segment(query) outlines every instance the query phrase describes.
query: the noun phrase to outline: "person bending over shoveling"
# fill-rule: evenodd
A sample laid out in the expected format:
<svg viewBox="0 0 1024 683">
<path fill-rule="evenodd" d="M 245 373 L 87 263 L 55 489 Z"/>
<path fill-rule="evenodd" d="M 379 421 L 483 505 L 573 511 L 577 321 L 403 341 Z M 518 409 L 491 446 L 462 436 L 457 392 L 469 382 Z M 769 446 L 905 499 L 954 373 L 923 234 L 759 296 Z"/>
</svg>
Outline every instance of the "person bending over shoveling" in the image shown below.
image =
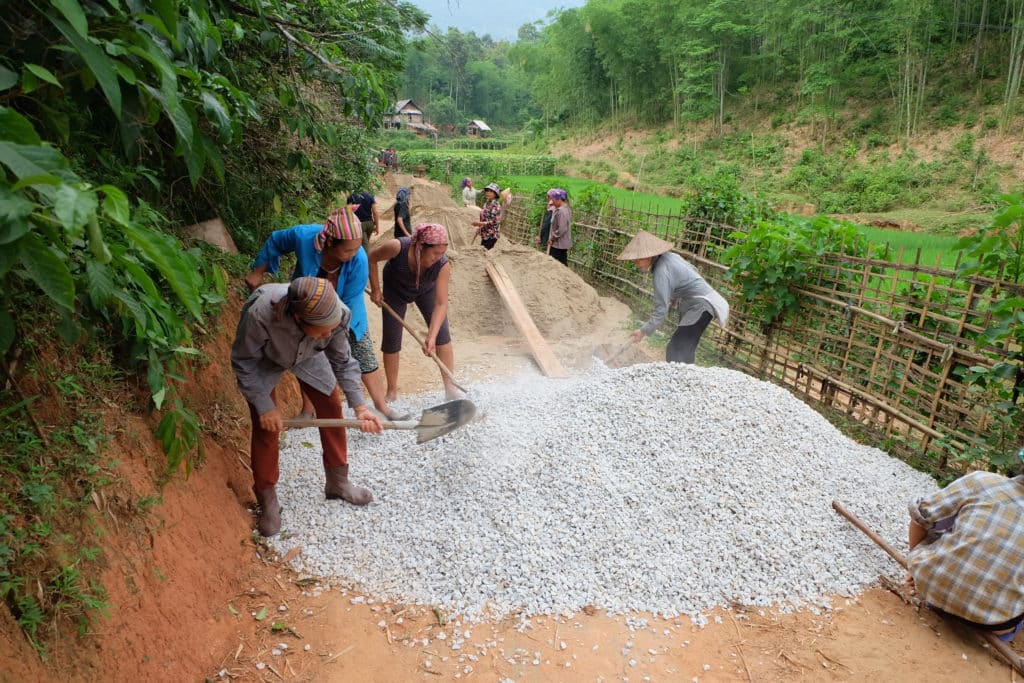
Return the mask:
<svg viewBox="0 0 1024 683">
<path fill-rule="evenodd" d="M 449 284 L 451 265 L 446 254 L 449 240 L 446 228 L 442 224 L 417 224 L 413 236 L 393 239 L 378 245 L 369 253 L 371 300 L 379 306 L 385 302 L 403 321 L 408 303 L 415 303 L 429 328 L 422 347 L 423 354 L 430 356 L 433 352 L 450 370 L 454 371 L 454 356 L 447 317 Z M 382 315 L 382 349 L 387 386 L 386 399 L 394 402 L 398 391 L 398 377 L 403 330 L 402 323 L 389 313 Z M 441 372 L 447 399 L 459 398 L 463 395 L 448 376 Z M 379 264 L 384 261 L 382 288 Z"/>
<path fill-rule="evenodd" d="M 967 623 L 974 628 L 996 634 L 1001 640 L 1011 641 L 1024 623 L 1024 475 L 1009 478 L 995 473 L 977 471 L 959 478 L 940 491 L 910 504 L 908 581 L 931 609 Z M 1024 461 L 1024 448 L 1017 453 Z"/>
<path fill-rule="evenodd" d="M 360 223 L 352 205 L 333 210 L 323 225 L 315 224 L 300 225 L 273 232 L 262 247 L 245 279 L 250 291 L 262 285 L 265 272 L 278 273 L 281 255 L 294 253 L 297 260 L 291 279 L 301 276 L 322 277 L 331 282 L 342 301 L 351 313 L 348 329 L 349 341 L 353 354 L 359 362 L 363 382 L 376 409 L 387 419 L 400 421 L 410 419 L 410 415 L 397 413 L 388 406 L 385 397 L 384 380 L 379 370 L 373 339 L 369 331 L 365 299 L 365 292 L 369 275 L 367 254 L 364 248 L 366 223 Z M 304 394 L 300 417 L 315 417 L 314 410 L 309 397 Z"/>
<path fill-rule="evenodd" d="M 680 316 L 678 327 L 666 347 L 666 361 L 694 364 L 696 349 L 705 330 L 714 316 L 724 328 L 728 320 L 729 306 L 726 300 L 708 284 L 696 269 L 679 255 L 671 252 L 673 244 L 640 229 L 619 256 L 618 260 L 632 260 L 640 269 L 652 272 L 654 295 L 654 307 L 648 322 L 632 333 L 631 338 L 634 343 L 655 332 L 663 321 L 670 305 L 678 306 Z"/>
<path fill-rule="evenodd" d="M 280 510 L 275 488 L 279 475 L 279 433 L 283 428 L 283 417 L 276 403 L 275 388 L 287 369 L 298 378 L 301 389 L 310 397 L 319 418 L 342 418 L 341 392 L 345 395 L 360 422 L 360 431 L 375 433 L 382 432 L 381 421 L 366 402 L 361 391 L 359 362 L 351 355 L 348 332 L 350 311 L 339 299 L 331 283 L 321 278 L 300 277 L 288 284 L 270 283 L 255 289 L 243 307 L 231 353 L 231 361 L 239 389 L 248 403 L 252 425 L 251 440 L 251 466 L 254 482 L 253 489 L 261 509 L 258 530 L 262 536 L 271 536 L 279 532 L 281 525 Z M 372 492 L 350 482 L 345 429 L 320 428 L 322 455 L 326 478 L 325 494 L 327 499 L 342 499 L 355 505 L 365 505 L 372 501 Z"/>
</svg>

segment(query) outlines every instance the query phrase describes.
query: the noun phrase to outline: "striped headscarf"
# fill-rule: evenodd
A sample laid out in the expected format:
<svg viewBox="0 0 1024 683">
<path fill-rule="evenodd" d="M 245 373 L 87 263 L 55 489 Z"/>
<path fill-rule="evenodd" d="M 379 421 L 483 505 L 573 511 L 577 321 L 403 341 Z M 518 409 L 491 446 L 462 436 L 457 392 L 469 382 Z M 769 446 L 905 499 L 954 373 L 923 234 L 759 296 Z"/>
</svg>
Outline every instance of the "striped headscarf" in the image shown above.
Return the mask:
<svg viewBox="0 0 1024 683">
<path fill-rule="evenodd" d="M 297 316 L 305 324 L 316 326 L 335 327 L 340 324 L 343 316 L 342 305 L 333 286 L 326 279 L 311 277 L 298 277 L 289 284 L 288 297 L 289 310 Z"/>
<path fill-rule="evenodd" d="M 567 193 L 564 189 L 558 188 L 553 188 L 548 191 L 547 196 L 551 199 L 559 199 L 563 201 L 567 201 Z"/>
<path fill-rule="evenodd" d="M 410 244 L 414 251 L 414 258 L 416 269 L 416 288 L 419 289 L 420 279 L 420 259 L 423 248 L 441 244 L 447 245 L 449 241 L 447 230 L 443 225 L 431 223 L 421 223 L 416 226 Z"/>
<path fill-rule="evenodd" d="M 315 247 L 317 251 L 322 252 L 328 239 L 339 240 L 345 240 L 362 239 L 362 227 L 360 222 L 353 212 L 353 207 L 348 205 L 333 210 L 324 224 L 322 230 L 315 238 Z"/>
<path fill-rule="evenodd" d="M 466 177 L 462 179 L 461 183 L 461 187 L 464 188 L 471 182 L 471 178 L 467 177 Z"/>
</svg>

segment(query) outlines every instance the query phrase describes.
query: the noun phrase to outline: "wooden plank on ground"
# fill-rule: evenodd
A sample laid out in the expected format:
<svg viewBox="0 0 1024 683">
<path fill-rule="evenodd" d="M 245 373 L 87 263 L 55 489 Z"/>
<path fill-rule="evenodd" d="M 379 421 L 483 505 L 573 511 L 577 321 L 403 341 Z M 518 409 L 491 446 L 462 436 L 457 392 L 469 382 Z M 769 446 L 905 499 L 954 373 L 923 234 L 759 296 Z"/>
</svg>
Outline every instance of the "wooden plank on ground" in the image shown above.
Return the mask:
<svg viewBox="0 0 1024 683">
<path fill-rule="evenodd" d="M 489 276 L 497 289 L 517 328 L 527 342 L 535 359 L 541 370 L 547 377 L 563 378 L 569 375 L 554 355 L 550 347 L 534 323 L 510 279 L 501 264 L 486 262 L 486 268 Z"/>
</svg>

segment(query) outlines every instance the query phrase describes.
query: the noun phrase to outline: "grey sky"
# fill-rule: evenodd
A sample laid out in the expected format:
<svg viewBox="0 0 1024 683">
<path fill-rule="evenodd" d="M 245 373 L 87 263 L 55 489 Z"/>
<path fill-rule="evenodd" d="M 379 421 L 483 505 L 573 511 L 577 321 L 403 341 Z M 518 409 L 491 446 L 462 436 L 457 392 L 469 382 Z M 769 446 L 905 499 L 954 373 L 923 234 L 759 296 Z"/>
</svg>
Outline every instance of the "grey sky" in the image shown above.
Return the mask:
<svg viewBox="0 0 1024 683">
<path fill-rule="evenodd" d="M 472 31 L 478 35 L 488 34 L 493 38 L 515 40 L 520 25 L 537 20 L 545 20 L 548 12 L 555 8 L 566 8 L 582 6 L 586 0 L 516 0 L 506 3 L 499 3 L 492 0 L 411 0 L 413 4 L 421 8 L 431 16 L 431 24 L 444 29 L 454 27 L 462 31 Z"/>
</svg>

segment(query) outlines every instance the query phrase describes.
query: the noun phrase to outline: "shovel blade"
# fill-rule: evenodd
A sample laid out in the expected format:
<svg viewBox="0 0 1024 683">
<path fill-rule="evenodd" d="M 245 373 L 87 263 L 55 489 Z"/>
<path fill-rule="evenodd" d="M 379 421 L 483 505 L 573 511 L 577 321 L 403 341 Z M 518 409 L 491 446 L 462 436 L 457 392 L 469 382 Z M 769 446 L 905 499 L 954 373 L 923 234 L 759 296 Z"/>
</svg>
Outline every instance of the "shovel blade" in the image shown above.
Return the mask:
<svg viewBox="0 0 1024 683">
<path fill-rule="evenodd" d="M 449 433 L 471 421 L 476 414 L 476 406 L 469 399 L 457 399 L 424 410 L 415 429 L 417 434 L 417 444 L 421 444 Z"/>
<path fill-rule="evenodd" d="M 622 366 L 623 356 L 624 352 L 628 350 L 631 345 L 631 341 L 624 344 L 614 344 L 608 343 L 602 344 L 594 348 L 592 355 L 610 368 L 617 368 Z"/>
</svg>

